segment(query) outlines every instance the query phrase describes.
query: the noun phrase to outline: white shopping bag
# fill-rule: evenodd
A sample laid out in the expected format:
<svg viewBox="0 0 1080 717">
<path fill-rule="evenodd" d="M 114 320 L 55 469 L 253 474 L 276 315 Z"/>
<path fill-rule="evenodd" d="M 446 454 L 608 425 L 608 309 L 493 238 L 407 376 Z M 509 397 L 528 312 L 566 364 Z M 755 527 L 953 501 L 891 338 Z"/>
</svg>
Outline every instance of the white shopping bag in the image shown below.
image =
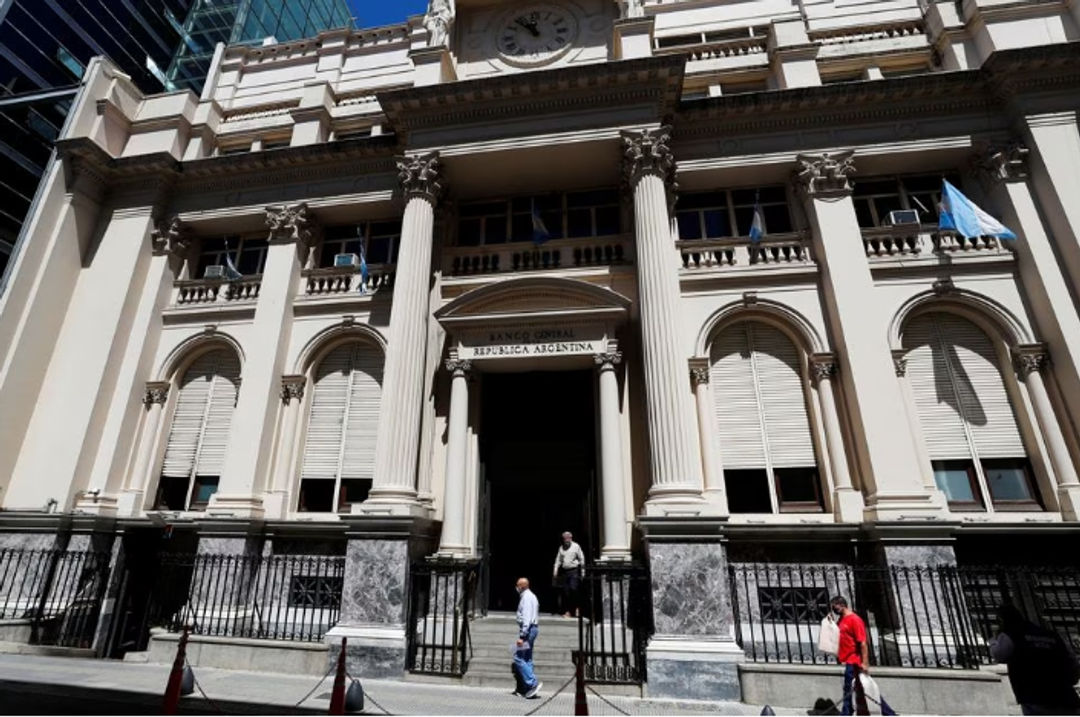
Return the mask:
<svg viewBox="0 0 1080 717">
<path fill-rule="evenodd" d="M 822 619 L 821 623 L 818 643 L 818 647 L 821 652 L 832 655 L 836 655 L 838 651 L 839 645 L 840 632 L 837 623 L 833 620 L 831 616 L 827 616 Z"/>
<path fill-rule="evenodd" d="M 870 675 L 864 672 L 860 672 L 858 678 L 863 689 L 864 694 L 866 698 L 869 714 L 874 715 L 894 715 L 896 714 L 882 697 L 880 688 Z"/>
</svg>

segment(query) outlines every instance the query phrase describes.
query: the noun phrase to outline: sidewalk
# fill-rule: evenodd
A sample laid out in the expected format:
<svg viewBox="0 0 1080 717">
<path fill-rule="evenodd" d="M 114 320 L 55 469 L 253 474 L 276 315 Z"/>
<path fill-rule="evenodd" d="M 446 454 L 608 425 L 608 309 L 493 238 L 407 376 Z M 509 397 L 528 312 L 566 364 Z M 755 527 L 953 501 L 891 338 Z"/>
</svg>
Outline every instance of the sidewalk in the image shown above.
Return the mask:
<svg viewBox="0 0 1080 717">
<path fill-rule="evenodd" d="M 133 704 L 129 714 L 156 713 L 168 676 L 169 666 L 93 659 L 0 654 L 0 692 L 9 707 L 1 711 L 11 713 L 9 696 L 19 693 L 37 714 L 48 713 L 51 698 L 68 702 L 83 693 L 86 700 L 94 703 L 102 693 Z M 539 707 L 536 715 L 568 715 L 574 712 L 573 684 L 546 704 L 542 704 L 561 684 L 546 684 L 541 699 L 527 701 L 509 694 L 513 681 L 508 678 L 506 690 L 378 680 L 362 680 L 368 698 L 364 714 L 383 714 L 375 703 L 393 715 L 523 715 Z M 317 677 L 259 673 L 196 667 L 195 677 L 211 701 L 221 701 L 222 712 L 251 712 L 327 713 L 333 678 L 329 677 L 299 709 L 295 704 L 316 685 Z M 758 715 L 762 708 L 739 703 L 657 700 L 626 697 L 606 697 L 607 703 L 592 693 L 587 693 L 590 715 L 700 715 L 705 714 Z M 194 695 L 183 699 L 182 712 L 216 714 L 218 709 L 202 700 L 197 689 Z M 775 710 L 780 715 L 806 714 L 795 710 Z M 134 707 L 152 707 L 148 712 Z"/>
</svg>

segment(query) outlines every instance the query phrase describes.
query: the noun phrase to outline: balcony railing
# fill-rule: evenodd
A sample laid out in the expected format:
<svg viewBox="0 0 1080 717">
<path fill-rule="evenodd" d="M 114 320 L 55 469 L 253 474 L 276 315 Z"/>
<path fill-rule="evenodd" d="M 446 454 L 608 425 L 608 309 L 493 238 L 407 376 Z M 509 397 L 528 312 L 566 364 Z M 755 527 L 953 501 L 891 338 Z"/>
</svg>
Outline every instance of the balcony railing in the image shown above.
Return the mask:
<svg viewBox="0 0 1080 717">
<path fill-rule="evenodd" d="M 182 306 L 209 304 L 217 302 L 230 302 L 253 301 L 258 298 L 261 286 L 262 274 L 243 277 L 237 280 L 211 279 L 183 280 L 175 282 L 176 292 L 175 303 Z"/>
<path fill-rule="evenodd" d="M 1005 254 L 1009 251 L 994 237 L 967 238 L 951 232 L 939 232 L 935 225 L 905 226 L 891 226 L 868 228 L 862 230 L 863 241 L 867 256 L 872 260 L 886 260 L 890 258 L 911 258 L 935 254 L 956 256 L 961 255 L 984 255 Z"/>
<path fill-rule="evenodd" d="M 330 267 L 304 270 L 302 276 L 305 294 L 310 297 L 317 297 L 355 293 L 360 293 L 361 285 L 361 275 L 356 267 Z M 367 278 L 363 285 L 364 293 L 372 293 L 392 286 L 395 265 L 369 265 Z"/>
<path fill-rule="evenodd" d="M 580 268 L 621 265 L 632 263 L 631 241 L 625 237 L 605 237 L 607 238 L 553 240 L 540 245 L 529 243 L 518 243 L 494 246 L 448 248 L 444 253 L 444 273 L 449 276 L 465 276 L 512 272 Z"/>
<path fill-rule="evenodd" d="M 684 270 L 693 271 L 720 270 L 742 267 L 759 267 L 814 265 L 815 261 L 807 238 L 804 234 L 795 232 L 768 236 L 755 243 L 747 237 L 736 237 L 712 240 L 682 240 L 677 243 L 681 256 Z"/>
</svg>

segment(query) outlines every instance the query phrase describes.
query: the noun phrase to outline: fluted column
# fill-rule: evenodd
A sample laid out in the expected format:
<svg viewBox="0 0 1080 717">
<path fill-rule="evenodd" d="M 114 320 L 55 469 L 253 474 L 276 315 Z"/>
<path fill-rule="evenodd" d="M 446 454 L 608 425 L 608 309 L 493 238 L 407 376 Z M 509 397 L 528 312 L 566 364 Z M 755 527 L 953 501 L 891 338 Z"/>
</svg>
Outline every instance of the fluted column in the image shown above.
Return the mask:
<svg viewBox="0 0 1080 717">
<path fill-rule="evenodd" d="M 603 540 L 600 559 L 612 560 L 628 559 L 630 554 L 629 535 L 627 527 L 626 510 L 625 477 L 623 472 L 619 392 L 617 369 L 622 360 L 621 352 L 611 351 L 606 353 L 596 354 L 594 358 L 598 373 L 598 384 L 601 444 L 601 494 L 603 521 Z"/>
<path fill-rule="evenodd" d="M 685 359 L 680 350 L 678 303 L 680 294 L 676 256 L 672 241 L 670 218 L 670 193 L 674 191 L 675 162 L 670 147 L 670 126 L 656 129 L 624 133 L 624 174 L 633 196 L 639 304 L 652 482 L 646 512 L 664 513 L 663 503 L 694 503 L 698 511 L 704 509 L 700 468 L 692 441 L 693 423 L 685 383 Z M 685 504 L 678 512 L 686 513 Z"/>
<path fill-rule="evenodd" d="M 466 556 L 470 550 L 465 537 L 466 491 L 466 466 L 469 404 L 468 391 L 468 374 L 471 369 L 471 361 L 451 359 L 446 361 L 446 368 L 451 374 L 451 389 L 448 422 L 444 501 L 444 512 L 439 553 L 448 556 Z"/>
<path fill-rule="evenodd" d="M 419 452 L 424 380 L 434 222 L 434 211 L 443 191 L 441 164 L 436 152 L 424 155 L 404 157 L 398 160 L 399 178 L 406 200 L 391 309 L 388 341 L 375 461 L 375 472 L 371 497 L 359 508 L 361 512 L 400 512 L 393 505 L 416 506 L 417 488 L 416 476 Z"/>
<path fill-rule="evenodd" d="M 716 425 L 713 413 L 713 404 L 710 387 L 710 360 L 706 357 L 696 357 L 689 360 L 690 377 L 694 390 L 703 473 L 704 495 L 705 499 L 714 505 L 721 515 L 727 515 L 729 511 L 726 494 L 722 461 L 722 456 L 716 444 L 715 429 Z"/>
<path fill-rule="evenodd" d="M 816 384 L 820 410 L 826 442 L 826 449 L 834 484 L 833 509 L 835 517 L 842 522 L 862 522 L 863 496 L 853 487 L 844 446 L 843 436 L 835 399 L 832 378 L 839 372 L 835 356 L 831 354 L 815 354 L 810 357 L 811 375 Z"/>
<path fill-rule="evenodd" d="M 293 477 L 291 473 L 295 453 L 296 429 L 305 391 L 306 377 L 302 375 L 286 375 L 281 378 L 280 396 L 283 406 L 283 414 L 282 429 L 279 435 L 279 448 L 274 476 L 265 504 L 265 510 L 268 517 L 285 518 L 291 506 L 286 503 Z"/>
<path fill-rule="evenodd" d="M 133 471 L 129 475 L 129 481 L 119 500 L 118 513 L 126 516 L 137 515 L 141 509 L 146 489 L 150 482 L 151 463 L 164 407 L 168 397 L 170 383 L 166 381 L 153 381 L 146 384 L 142 401 L 146 413 L 143 423 Z"/>
<path fill-rule="evenodd" d="M 1020 345 L 1014 351 L 1015 367 L 1019 378 L 1026 384 L 1054 473 L 1057 484 L 1057 495 L 1060 510 L 1064 519 L 1077 520 L 1080 516 L 1080 483 L 1058 420 L 1046 387 L 1043 372 L 1049 365 L 1049 355 L 1044 344 Z"/>
</svg>

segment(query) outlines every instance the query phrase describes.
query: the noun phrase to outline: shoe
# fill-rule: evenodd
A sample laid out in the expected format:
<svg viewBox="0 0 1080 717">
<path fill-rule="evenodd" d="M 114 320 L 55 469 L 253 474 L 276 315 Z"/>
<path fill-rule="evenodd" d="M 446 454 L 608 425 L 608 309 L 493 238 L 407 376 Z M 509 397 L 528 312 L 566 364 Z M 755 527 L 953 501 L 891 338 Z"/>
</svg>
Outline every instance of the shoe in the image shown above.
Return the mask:
<svg viewBox="0 0 1080 717">
<path fill-rule="evenodd" d="M 543 685 L 543 683 L 538 681 L 536 685 L 528 691 L 525 695 L 525 699 L 533 699 L 538 697 L 539 692 Z"/>
</svg>

